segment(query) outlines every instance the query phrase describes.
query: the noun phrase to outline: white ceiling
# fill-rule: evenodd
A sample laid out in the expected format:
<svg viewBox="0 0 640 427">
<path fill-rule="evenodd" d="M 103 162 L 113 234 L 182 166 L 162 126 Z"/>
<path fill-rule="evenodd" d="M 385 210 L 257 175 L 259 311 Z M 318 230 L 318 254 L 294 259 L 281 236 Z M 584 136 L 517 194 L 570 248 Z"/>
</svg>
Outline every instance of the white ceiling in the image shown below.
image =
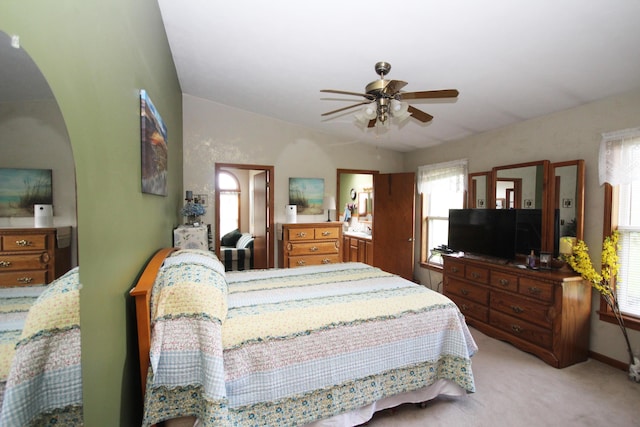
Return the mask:
<svg viewBox="0 0 640 427">
<path fill-rule="evenodd" d="M 640 87 L 640 0 L 546 0 L 525 2 L 506 0 L 473 1 L 411 0 L 380 1 L 310 0 L 232 1 L 210 0 L 158 0 L 183 93 L 333 134 L 347 141 L 361 141 L 404 152 L 430 146 L 576 106 Z M 400 127 L 393 126 L 385 131 L 357 127 L 353 117 L 357 109 L 322 118 L 321 113 L 359 102 L 362 98 L 319 93 L 321 89 L 336 89 L 362 93 L 367 83 L 376 79 L 374 63 L 387 60 L 393 66 L 387 78 L 408 81 L 404 92 L 455 88 L 461 92 L 456 101 L 413 100 L 412 105 L 434 116 L 433 121 L 425 125 L 412 118 Z"/>
</svg>

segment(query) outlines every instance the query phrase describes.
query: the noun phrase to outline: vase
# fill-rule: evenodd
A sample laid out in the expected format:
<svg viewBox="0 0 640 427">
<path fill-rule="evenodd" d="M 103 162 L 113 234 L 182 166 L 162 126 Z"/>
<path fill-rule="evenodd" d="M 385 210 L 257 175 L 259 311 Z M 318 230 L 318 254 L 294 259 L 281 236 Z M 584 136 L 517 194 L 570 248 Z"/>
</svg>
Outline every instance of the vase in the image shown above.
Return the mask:
<svg viewBox="0 0 640 427">
<path fill-rule="evenodd" d="M 196 226 L 198 226 L 200 223 L 200 217 L 197 215 L 187 215 L 185 225 Z"/>
</svg>

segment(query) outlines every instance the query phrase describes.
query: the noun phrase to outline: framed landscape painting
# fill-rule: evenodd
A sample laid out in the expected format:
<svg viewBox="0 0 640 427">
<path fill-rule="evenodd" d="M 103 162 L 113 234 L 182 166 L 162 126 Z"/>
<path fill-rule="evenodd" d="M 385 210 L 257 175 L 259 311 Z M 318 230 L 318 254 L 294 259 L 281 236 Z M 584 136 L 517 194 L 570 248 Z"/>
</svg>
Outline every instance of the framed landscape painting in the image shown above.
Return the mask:
<svg viewBox="0 0 640 427">
<path fill-rule="evenodd" d="M 52 194 L 52 170 L 48 169 L 26 169 L 0 168 L 0 217 L 28 217 L 34 215 L 34 204 L 52 204 L 53 199 Z"/>
<path fill-rule="evenodd" d="M 167 168 L 168 162 L 167 129 L 162 119 L 145 90 L 140 90 L 141 117 L 141 130 L 142 192 L 151 194 L 167 196 Z"/>
<path fill-rule="evenodd" d="M 297 215 L 316 215 L 324 213 L 323 207 L 324 189 L 324 179 L 320 178 L 289 178 L 289 205 L 297 205 Z"/>
</svg>

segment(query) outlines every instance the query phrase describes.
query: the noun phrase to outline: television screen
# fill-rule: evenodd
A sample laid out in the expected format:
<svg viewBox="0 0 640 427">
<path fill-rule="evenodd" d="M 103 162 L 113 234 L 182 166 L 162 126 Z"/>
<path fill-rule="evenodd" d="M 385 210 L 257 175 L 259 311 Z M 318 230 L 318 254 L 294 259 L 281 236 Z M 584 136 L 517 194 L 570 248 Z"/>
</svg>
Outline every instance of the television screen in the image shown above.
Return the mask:
<svg viewBox="0 0 640 427">
<path fill-rule="evenodd" d="M 450 209 L 449 214 L 448 247 L 455 251 L 510 260 L 515 257 L 516 225 L 516 210 L 494 209 Z"/>
<path fill-rule="evenodd" d="M 542 209 L 518 209 L 516 212 L 516 253 L 528 255 L 533 249 L 536 255 L 540 254 L 542 242 Z"/>
</svg>

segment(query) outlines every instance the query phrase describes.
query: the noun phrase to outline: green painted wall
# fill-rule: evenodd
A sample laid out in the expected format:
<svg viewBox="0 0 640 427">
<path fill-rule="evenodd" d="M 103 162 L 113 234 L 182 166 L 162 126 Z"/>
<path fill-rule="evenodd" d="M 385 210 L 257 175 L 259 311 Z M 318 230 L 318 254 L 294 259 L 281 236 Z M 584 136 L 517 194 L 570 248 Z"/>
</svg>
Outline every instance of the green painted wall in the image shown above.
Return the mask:
<svg viewBox="0 0 640 427">
<path fill-rule="evenodd" d="M 145 262 L 157 248 L 172 245 L 171 229 L 180 221 L 182 181 L 182 96 L 156 0 L 111 0 L 102 2 L 87 0 L 1 0 L 0 5 L 0 29 L 10 35 L 19 34 L 21 44 L 40 68 L 55 94 L 67 126 L 76 165 L 80 277 L 82 282 L 81 301 L 82 353 L 85 420 L 87 426 L 139 425 L 136 412 L 140 403 L 136 364 L 136 349 L 127 308 L 128 292 Z M 140 127 L 138 90 L 146 89 L 166 123 L 169 135 L 169 198 L 142 194 L 140 183 Z"/>
</svg>

